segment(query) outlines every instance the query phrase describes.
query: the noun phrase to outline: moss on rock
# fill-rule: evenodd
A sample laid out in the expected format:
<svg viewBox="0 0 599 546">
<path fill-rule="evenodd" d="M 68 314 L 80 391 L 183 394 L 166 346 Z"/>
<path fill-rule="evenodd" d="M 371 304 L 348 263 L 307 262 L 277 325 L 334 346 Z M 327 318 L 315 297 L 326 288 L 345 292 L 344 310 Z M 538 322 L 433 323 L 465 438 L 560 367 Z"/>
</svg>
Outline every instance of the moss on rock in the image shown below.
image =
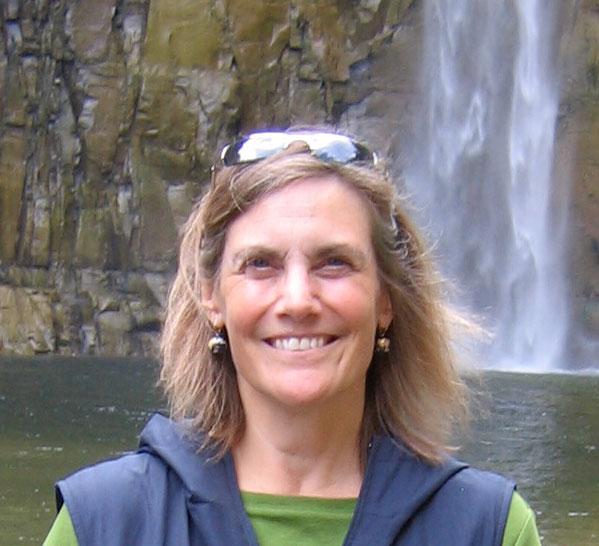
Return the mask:
<svg viewBox="0 0 599 546">
<path fill-rule="evenodd" d="M 51 301 L 52 297 L 51 293 L 12 287 L 0 284 L 0 353 L 31 355 L 42 353 L 54 352 L 56 347 L 56 339 Z"/>
<path fill-rule="evenodd" d="M 5 134 L 0 144 L 0 261 L 4 263 L 10 263 L 15 259 L 19 234 L 22 200 L 25 178 L 26 137 L 22 130 L 14 129 Z"/>
</svg>

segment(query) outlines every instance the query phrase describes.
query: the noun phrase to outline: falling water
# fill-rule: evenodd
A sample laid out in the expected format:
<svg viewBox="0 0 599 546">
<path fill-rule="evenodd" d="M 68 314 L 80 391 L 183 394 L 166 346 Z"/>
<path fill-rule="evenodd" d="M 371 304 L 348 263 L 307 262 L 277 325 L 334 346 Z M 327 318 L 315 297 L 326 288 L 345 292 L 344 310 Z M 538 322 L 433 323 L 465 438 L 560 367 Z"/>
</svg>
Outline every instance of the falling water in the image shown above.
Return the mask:
<svg viewBox="0 0 599 546">
<path fill-rule="evenodd" d="M 419 206 L 426 211 L 430 230 L 437 241 L 446 274 L 459 286 L 463 303 L 483 317 L 495 337 L 484 357 L 491 367 L 545 370 L 563 367 L 568 310 L 563 253 L 567 207 L 558 205 L 552 179 L 553 144 L 558 102 L 558 83 L 555 67 L 555 1 L 546 0 L 497 1 L 493 0 L 425 0 L 425 60 L 422 86 L 425 91 L 421 157 L 406 172 L 406 184 Z"/>
</svg>

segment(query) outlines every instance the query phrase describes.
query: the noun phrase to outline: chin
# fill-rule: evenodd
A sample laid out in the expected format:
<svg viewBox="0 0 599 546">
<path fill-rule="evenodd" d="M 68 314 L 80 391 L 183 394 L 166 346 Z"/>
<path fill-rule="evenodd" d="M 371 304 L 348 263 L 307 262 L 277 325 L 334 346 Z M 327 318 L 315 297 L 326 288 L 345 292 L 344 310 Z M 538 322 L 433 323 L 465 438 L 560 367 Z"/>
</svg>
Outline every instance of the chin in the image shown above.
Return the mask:
<svg viewBox="0 0 599 546">
<path fill-rule="evenodd" d="M 278 389 L 276 393 L 272 393 L 272 395 L 280 404 L 291 408 L 296 407 L 306 408 L 311 405 L 320 403 L 327 399 L 330 396 L 326 389 L 313 388 L 314 386 L 307 386 L 304 388 L 295 385 L 291 387 Z"/>
<path fill-rule="evenodd" d="M 319 381 L 313 377 L 305 377 L 300 379 L 298 378 L 287 384 L 275 386 L 271 394 L 279 403 L 290 408 L 296 408 L 309 409 L 310 406 L 319 406 L 324 403 L 330 403 L 336 400 L 341 403 L 348 400 L 355 402 L 356 397 L 353 392 L 341 389 L 336 385 L 332 385 L 327 381 Z"/>
</svg>

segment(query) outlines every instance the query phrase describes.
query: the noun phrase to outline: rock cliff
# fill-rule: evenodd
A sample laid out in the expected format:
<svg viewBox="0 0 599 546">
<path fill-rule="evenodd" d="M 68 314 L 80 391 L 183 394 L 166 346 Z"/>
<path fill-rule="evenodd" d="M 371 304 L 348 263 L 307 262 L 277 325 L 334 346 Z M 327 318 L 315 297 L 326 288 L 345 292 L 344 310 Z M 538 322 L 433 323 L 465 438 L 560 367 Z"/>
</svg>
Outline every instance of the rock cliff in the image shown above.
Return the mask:
<svg viewBox="0 0 599 546">
<path fill-rule="evenodd" d="M 0 54 L 0 353 L 155 355 L 162 308 L 176 264 L 177 233 L 209 175 L 216 151 L 232 136 L 247 129 L 303 123 L 331 123 L 362 135 L 379 150 L 401 161 L 409 156 L 411 128 L 419 91 L 415 82 L 421 42 L 421 1 L 417 0 L 53 0 L 7 0 L 2 3 Z M 563 170 L 573 182 L 572 276 L 577 298 L 575 314 L 590 336 L 599 336 L 599 1 L 570 2 L 561 45 L 565 71 L 556 168 Z"/>
</svg>

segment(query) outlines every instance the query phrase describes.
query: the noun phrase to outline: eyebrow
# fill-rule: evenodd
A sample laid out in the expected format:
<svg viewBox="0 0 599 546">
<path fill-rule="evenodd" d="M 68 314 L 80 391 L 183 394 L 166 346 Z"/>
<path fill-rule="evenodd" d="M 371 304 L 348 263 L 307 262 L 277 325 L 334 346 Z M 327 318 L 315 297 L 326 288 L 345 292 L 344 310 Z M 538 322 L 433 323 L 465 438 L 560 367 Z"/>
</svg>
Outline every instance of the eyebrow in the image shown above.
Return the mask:
<svg viewBox="0 0 599 546">
<path fill-rule="evenodd" d="M 231 262 L 234 267 L 238 267 L 251 257 L 258 256 L 264 257 L 270 259 L 280 259 L 281 257 L 280 253 L 273 249 L 262 245 L 251 245 L 238 250 L 232 257 Z"/>
<path fill-rule="evenodd" d="M 360 249 L 350 244 L 344 243 L 333 243 L 317 247 L 315 250 L 308 255 L 311 260 L 318 260 L 332 256 L 340 255 L 351 259 L 358 268 L 364 268 L 369 257 Z M 249 257 L 260 256 L 269 259 L 282 260 L 284 257 L 279 251 L 264 245 L 251 245 L 237 251 L 232 257 L 231 263 L 235 267 L 242 265 Z"/>
</svg>

